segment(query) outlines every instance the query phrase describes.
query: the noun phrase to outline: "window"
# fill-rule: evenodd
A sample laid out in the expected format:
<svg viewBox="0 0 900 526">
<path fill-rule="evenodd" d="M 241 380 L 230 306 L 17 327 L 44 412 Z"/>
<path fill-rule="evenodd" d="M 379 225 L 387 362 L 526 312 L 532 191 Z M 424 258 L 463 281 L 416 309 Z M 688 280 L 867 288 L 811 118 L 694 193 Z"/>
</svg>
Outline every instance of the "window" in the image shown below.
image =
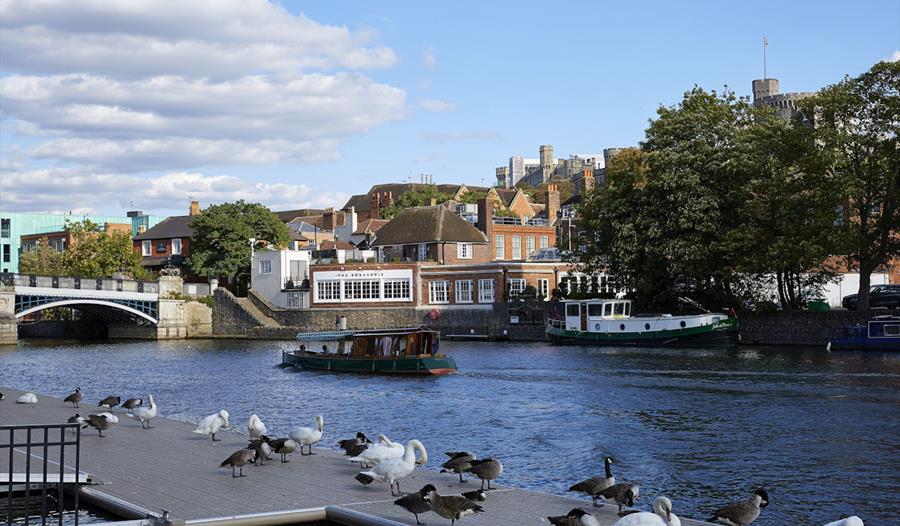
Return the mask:
<svg viewBox="0 0 900 526">
<path fill-rule="evenodd" d="M 175 255 L 180 255 L 182 252 L 182 240 L 179 238 L 176 238 L 172 239 L 172 254 Z"/>
<path fill-rule="evenodd" d="M 533 236 L 527 236 L 526 239 L 526 249 L 525 256 L 527 257 L 531 255 L 535 250 L 535 240 Z"/>
<path fill-rule="evenodd" d="M 472 294 L 472 280 L 456 280 L 456 292 L 455 303 L 473 303 Z"/>
<path fill-rule="evenodd" d="M 418 246 L 418 254 L 417 260 L 422 261 L 426 260 L 427 258 L 427 244 L 421 242 Z"/>
<path fill-rule="evenodd" d="M 5 263 L 9 263 L 11 259 L 11 248 L 10 244 L 3 244 L 2 247 L 2 261 Z"/>
<path fill-rule="evenodd" d="M 271 274 L 271 261 L 267 260 L 263 260 L 259 262 L 259 273 L 262 274 Z"/>
<path fill-rule="evenodd" d="M 391 299 L 396 300 L 411 300 L 411 282 L 407 279 L 386 279 L 383 284 L 384 289 L 383 294 L 383 299 L 387 300 Z"/>
<path fill-rule="evenodd" d="M 593 317 L 600 317 L 602 314 L 602 304 L 588 304 L 588 316 Z"/>
<path fill-rule="evenodd" d="M 457 257 L 460 259 L 472 259 L 472 243 L 457 243 Z"/>
<path fill-rule="evenodd" d="M 146 241 L 142 241 L 142 255 L 145 256 L 150 256 L 151 254 L 152 246 L 152 242 L 149 240 L 144 240 Z"/>
<path fill-rule="evenodd" d="M 612 316 L 612 305 L 611 303 L 608 303 L 604 304 L 604 311 L 603 316 L 607 317 Z"/>
<path fill-rule="evenodd" d="M 11 229 L 11 219 L 5 218 L 0 220 L 0 237 L 5 238 L 9 238 Z"/>
<path fill-rule="evenodd" d="M 549 246 L 549 236 L 544 235 L 540 237 L 540 243 L 539 247 L 543 249 L 544 248 L 548 248 Z"/>
<path fill-rule="evenodd" d="M 619 315 L 625 315 L 625 304 L 621 302 L 616 302 L 614 308 L 614 314 L 618 316 Z"/>
<path fill-rule="evenodd" d="M 501 235 L 495 235 L 495 259 L 500 260 L 505 259 L 505 236 Z"/>
<path fill-rule="evenodd" d="M 522 254 L 521 237 L 517 235 L 512 236 L 512 259 L 522 259 Z"/>
<path fill-rule="evenodd" d="M 549 279 L 538 279 L 538 292 L 540 297 L 546 299 L 549 297 Z"/>
<path fill-rule="evenodd" d="M 513 278 L 508 280 L 509 293 L 511 297 L 515 297 L 519 295 L 524 291 L 526 284 L 526 280 L 523 278 Z"/>
<path fill-rule="evenodd" d="M 578 317 L 580 314 L 579 304 L 575 303 L 570 303 L 566 305 L 566 317 Z"/>
<path fill-rule="evenodd" d="M 900 325 L 884 325 L 884 336 L 895 336 L 900 335 Z"/>
<path fill-rule="evenodd" d="M 380 298 L 379 280 L 348 280 L 344 282 L 344 300 L 368 300 Z"/>
<path fill-rule="evenodd" d="M 287 301 L 287 308 L 297 309 L 302 308 L 301 293 L 294 292 L 290 292 L 287 296 L 288 296 Z"/>
<path fill-rule="evenodd" d="M 318 301 L 334 301 L 340 299 L 340 280 L 324 280 L 317 282 L 317 288 L 316 292 Z"/>
<path fill-rule="evenodd" d="M 448 281 L 431 281 L 429 284 L 429 303 L 436 304 L 445 304 L 449 302 L 448 297 Z"/>
<path fill-rule="evenodd" d="M 494 303 L 494 279 L 479 279 L 479 303 Z"/>
</svg>

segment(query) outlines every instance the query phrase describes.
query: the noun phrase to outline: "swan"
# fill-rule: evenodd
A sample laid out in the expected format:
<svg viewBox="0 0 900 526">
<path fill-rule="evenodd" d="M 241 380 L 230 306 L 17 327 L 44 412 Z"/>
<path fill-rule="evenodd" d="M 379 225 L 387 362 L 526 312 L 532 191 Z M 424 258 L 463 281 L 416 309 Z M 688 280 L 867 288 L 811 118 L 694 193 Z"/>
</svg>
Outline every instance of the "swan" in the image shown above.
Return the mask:
<svg viewBox="0 0 900 526">
<path fill-rule="evenodd" d="M 16 399 L 16 404 L 37 404 L 38 402 L 37 396 L 33 393 L 28 392 L 23 394 Z"/>
<path fill-rule="evenodd" d="M 654 500 L 653 507 L 653 512 L 638 512 L 627 515 L 616 522 L 614 526 L 681 526 L 681 521 L 676 515 L 672 513 L 672 503 L 667 497 L 659 496 Z"/>
<path fill-rule="evenodd" d="M 80 387 L 76 387 L 75 391 L 64 398 L 64 402 L 69 402 L 73 403 L 73 407 L 79 407 L 79 403 L 83 398 L 83 394 Z"/>
<path fill-rule="evenodd" d="M 318 443 L 322 437 L 324 429 L 324 419 L 322 415 L 315 417 L 315 428 L 301 427 L 296 428 L 289 433 L 289 437 L 299 445 L 301 457 L 304 455 L 302 447 L 307 446 L 309 451 L 308 455 L 312 455 L 312 446 Z"/>
<path fill-rule="evenodd" d="M 265 425 L 257 415 L 253 413 L 250 417 L 247 427 L 249 436 L 252 438 L 261 438 L 262 436 L 267 434 L 267 429 Z"/>
<path fill-rule="evenodd" d="M 229 428 L 229 413 L 225 410 L 221 410 L 217 413 L 206 417 L 200 422 L 198 426 L 193 432 L 199 434 L 206 434 L 211 435 L 212 441 L 219 441 L 215 438 L 215 434 L 220 428 Z"/>
<path fill-rule="evenodd" d="M 404 453 L 404 445 L 392 441 L 383 434 L 379 436 L 379 443 L 371 445 L 355 457 L 349 458 L 350 462 L 357 463 L 364 467 L 370 467 L 385 460 L 401 458 Z"/>
<path fill-rule="evenodd" d="M 105 417 L 107 421 L 110 425 L 114 425 L 119 423 L 118 417 L 115 415 L 109 412 L 103 412 L 99 413 L 96 413 L 100 416 L 101 416 Z"/>
<path fill-rule="evenodd" d="M 849 517 L 844 517 L 837 521 L 832 522 L 825 525 L 826 526 L 864 526 L 863 521 L 857 516 L 851 516 Z"/>
<path fill-rule="evenodd" d="M 716 511 L 707 521 L 731 526 L 744 526 L 748 525 L 758 518 L 762 509 L 768 505 L 769 499 L 767 492 L 763 489 L 759 488 L 746 500 L 735 502 L 725 506 Z"/>
<path fill-rule="evenodd" d="M 385 460 L 368 470 L 360 472 L 355 478 L 362 484 L 367 485 L 374 481 L 389 482 L 392 496 L 401 496 L 399 481 L 413 472 L 417 463 L 421 465 L 427 463 L 427 452 L 424 446 L 419 440 L 413 439 L 408 442 L 403 457 Z M 416 460 L 416 451 L 421 455 Z M 393 490 L 396 484 L 396 492 Z"/>
<path fill-rule="evenodd" d="M 149 407 L 143 405 L 134 407 L 130 416 L 140 421 L 142 428 L 146 429 L 150 429 L 149 421 L 156 417 L 158 409 L 152 395 L 148 395 Z"/>
</svg>

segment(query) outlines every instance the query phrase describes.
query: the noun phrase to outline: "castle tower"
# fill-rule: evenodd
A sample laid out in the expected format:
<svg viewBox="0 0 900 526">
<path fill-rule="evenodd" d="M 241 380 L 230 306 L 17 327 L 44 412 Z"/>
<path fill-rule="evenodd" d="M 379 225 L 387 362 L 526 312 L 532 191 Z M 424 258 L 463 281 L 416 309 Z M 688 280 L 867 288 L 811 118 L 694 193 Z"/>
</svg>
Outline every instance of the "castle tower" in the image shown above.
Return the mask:
<svg viewBox="0 0 900 526">
<path fill-rule="evenodd" d="M 754 103 L 763 98 L 779 94 L 780 91 L 779 86 L 779 80 L 772 78 L 765 78 L 763 79 L 756 79 L 752 81 L 753 99 Z"/>
<path fill-rule="evenodd" d="M 540 155 L 540 163 L 543 174 L 543 181 L 549 180 L 553 172 L 554 166 L 553 149 L 553 145 L 541 145 L 539 149 Z"/>
</svg>

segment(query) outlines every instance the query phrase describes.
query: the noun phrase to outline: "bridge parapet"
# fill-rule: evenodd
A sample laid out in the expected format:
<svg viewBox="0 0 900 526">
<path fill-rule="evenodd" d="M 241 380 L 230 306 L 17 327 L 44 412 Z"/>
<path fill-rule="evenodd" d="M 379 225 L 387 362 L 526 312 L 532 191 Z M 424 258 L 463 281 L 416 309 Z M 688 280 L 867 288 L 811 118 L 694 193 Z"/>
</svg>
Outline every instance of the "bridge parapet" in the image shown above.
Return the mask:
<svg viewBox="0 0 900 526">
<path fill-rule="evenodd" d="M 19 287 L 66 289 L 148 293 L 153 294 L 158 294 L 160 289 L 159 282 L 147 282 L 125 279 L 93 278 L 87 278 L 60 276 L 43 276 L 19 274 L 5 274 L 2 280 L 3 284 Z"/>
</svg>

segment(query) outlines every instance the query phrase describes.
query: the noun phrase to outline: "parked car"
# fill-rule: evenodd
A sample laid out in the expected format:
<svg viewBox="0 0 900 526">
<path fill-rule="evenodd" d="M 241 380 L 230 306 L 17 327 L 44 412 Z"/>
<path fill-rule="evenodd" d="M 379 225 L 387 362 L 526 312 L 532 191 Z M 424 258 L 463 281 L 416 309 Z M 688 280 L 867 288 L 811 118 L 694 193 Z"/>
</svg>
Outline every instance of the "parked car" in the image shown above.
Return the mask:
<svg viewBox="0 0 900 526">
<path fill-rule="evenodd" d="M 870 308 L 900 308 L 900 285 L 878 285 L 870 287 L 870 293 L 869 304 Z M 849 310 L 855 310 L 857 303 L 857 294 L 854 294 L 843 297 L 842 302 L 842 306 Z"/>
</svg>

